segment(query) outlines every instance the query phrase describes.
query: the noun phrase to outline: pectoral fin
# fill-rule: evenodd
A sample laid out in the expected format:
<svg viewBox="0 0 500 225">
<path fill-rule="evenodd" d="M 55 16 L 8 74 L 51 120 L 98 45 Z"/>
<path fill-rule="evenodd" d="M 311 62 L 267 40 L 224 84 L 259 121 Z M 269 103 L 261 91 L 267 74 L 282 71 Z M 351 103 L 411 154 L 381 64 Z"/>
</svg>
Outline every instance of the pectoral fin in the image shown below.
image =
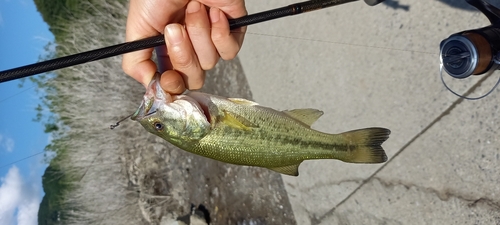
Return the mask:
<svg viewBox="0 0 500 225">
<path fill-rule="evenodd" d="M 287 166 L 279 167 L 268 168 L 268 169 L 284 174 L 293 176 L 297 176 L 299 175 L 298 170 L 298 166 L 299 168 L 300 163 L 296 164 L 290 165 Z"/>
<path fill-rule="evenodd" d="M 249 121 L 243 117 L 224 110 L 223 109 L 224 115 L 221 119 L 221 122 L 228 126 L 238 129 L 250 131 L 252 127 L 253 128 L 258 128 L 259 126 Z"/>
<path fill-rule="evenodd" d="M 306 124 L 307 125 L 311 126 L 317 119 L 323 115 L 323 112 L 319 110 L 307 108 L 308 109 L 301 109 L 287 110 L 283 111 L 285 114 Z"/>
</svg>

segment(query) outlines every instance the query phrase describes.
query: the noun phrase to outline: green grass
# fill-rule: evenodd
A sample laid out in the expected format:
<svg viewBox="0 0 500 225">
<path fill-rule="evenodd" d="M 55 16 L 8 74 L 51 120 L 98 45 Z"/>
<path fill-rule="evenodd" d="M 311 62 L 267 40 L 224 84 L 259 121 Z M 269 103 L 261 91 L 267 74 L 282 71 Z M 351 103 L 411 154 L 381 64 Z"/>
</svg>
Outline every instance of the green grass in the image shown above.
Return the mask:
<svg viewBox="0 0 500 225">
<path fill-rule="evenodd" d="M 109 84 L 133 86 L 132 82 L 121 70 L 119 57 L 69 68 L 62 69 L 49 74 L 30 79 L 37 85 L 43 104 L 38 106 L 39 115 L 36 119 L 45 125 L 45 132 L 50 133 L 54 138 L 51 144 L 46 147 L 46 151 L 54 152 L 56 156 L 51 159 L 42 179 L 45 195 L 40 205 L 38 216 L 38 224 L 65 224 L 77 221 L 89 221 L 84 217 L 99 218 L 94 215 L 89 216 L 87 212 L 93 207 L 84 204 L 83 198 L 102 198 L 101 193 L 82 193 L 83 187 L 90 182 L 81 182 L 88 178 L 94 169 L 99 168 L 99 164 L 93 164 L 94 160 L 103 155 L 101 151 L 106 149 L 107 141 L 102 134 L 103 123 L 111 123 L 111 119 L 121 115 L 113 115 L 113 110 L 120 113 L 119 109 L 108 109 L 117 101 L 111 96 L 108 102 L 103 101 L 103 94 L 112 94 L 112 90 L 104 91 L 102 86 L 94 83 L 103 83 L 118 79 L 126 83 L 114 82 Z M 126 16 L 126 5 L 128 1 L 58 1 L 34 0 L 39 11 L 55 36 L 56 51 L 41 58 L 44 60 L 76 53 L 123 42 Z M 46 108 L 52 113 L 44 117 L 42 113 Z M 94 151 L 88 152 L 90 146 L 94 146 Z M 117 163 L 116 158 L 108 161 Z M 90 139 L 96 143 L 87 143 Z M 111 172 L 105 169 L 100 172 Z M 116 188 L 116 184 L 108 188 Z"/>
<path fill-rule="evenodd" d="M 114 57 L 59 70 L 52 75 L 38 76 L 38 84 L 44 105 L 38 107 L 42 113 L 46 107 L 54 116 L 35 118 L 44 123 L 54 139 L 46 150 L 57 153 L 43 177 L 45 196 L 40 206 L 39 224 L 159 224 L 162 219 L 175 218 L 190 213 L 190 203 L 203 204 L 216 214 L 213 218 L 213 224 L 232 224 L 264 218 L 273 219 L 267 223 L 292 224 L 293 217 L 280 175 L 261 168 L 235 166 L 200 157 L 175 148 L 163 140 L 148 133 L 137 122 L 123 122 L 116 130 L 110 130 L 109 125 L 135 111 L 141 102 L 145 87 L 122 72 L 121 57 Z M 50 56 L 63 56 L 108 46 L 124 42 L 126 14 L 127 10 L 123 1 L 83 1 L 84 12 L 67 13 L 72 17 L 65 18 L 52 15 L 53 18 L 63 18 L 50 28 L 60 30 L 56 35 L 56 52 Z M 208 71 L 202 91 L 223 96 L 251 98 L 251 93 L 238 59 L 228 62 L 221 61 L 213 70 Z M 76 6 L 65 6 L 65 10 L 73 11 Z M 245 207 L 240 211 L 243 202 Z"/>
</svg>

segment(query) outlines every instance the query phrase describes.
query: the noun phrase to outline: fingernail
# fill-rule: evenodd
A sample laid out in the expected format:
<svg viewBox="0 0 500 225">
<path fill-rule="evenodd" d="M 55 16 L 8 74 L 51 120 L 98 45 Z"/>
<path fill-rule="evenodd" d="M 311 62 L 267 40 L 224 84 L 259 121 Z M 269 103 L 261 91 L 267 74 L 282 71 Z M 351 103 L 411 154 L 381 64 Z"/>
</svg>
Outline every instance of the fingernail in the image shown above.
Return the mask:
<svg viewBox="0 0 500 225">
<path fill-rule="evenodd" d="M 201 7 L 201 4 L 199 2 L 195 1 L 191 1 L 188 5 L 186 11 L 186 13 L 194 13 L 199 11 Z"/>
<path fill-rule="evenodd" d="M 215 23 L 219 21 L 220 17 L 220 10 L 217 8 L 211 8 L 210 11 L 210 17 L 211 23 Z"/>
<path fill-rule="evenodd" d="M 180 25 L 176 24 L 170 24 L 166 26 L 167 34 L 167 40 L 170 44 L 175 45 L 180 44 L 183 40 L 183 36 L 182 31 Z"/>
</svg>

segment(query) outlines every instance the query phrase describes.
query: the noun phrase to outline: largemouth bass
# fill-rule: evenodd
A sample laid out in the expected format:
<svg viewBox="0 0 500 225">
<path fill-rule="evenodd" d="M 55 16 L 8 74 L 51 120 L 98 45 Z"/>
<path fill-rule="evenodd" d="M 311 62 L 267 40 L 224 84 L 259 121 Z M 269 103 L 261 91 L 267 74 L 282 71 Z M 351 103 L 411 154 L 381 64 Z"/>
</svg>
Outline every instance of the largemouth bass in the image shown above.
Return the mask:
<svg viewBox="0 0 500 225">
<path fill-rule="evenodd" d="M 248 100 L 235 98 L 226 98 L 193 91 L 182 95 L 173 96 L 163 91 L 159 81 L 160 77 L 157 73 L 150 83 L 140 107 L 133 115 L 132 119 L 137 121 L 148 131 L 189 152 L 224 162 L 241 165 L 264 167 L 283 174 L 298 176 L 298 167 L 302 161 L 313 159 L 336 159 L 351 163 L 381 163 L 386 161 L 387 157 L 381 145 L 389 137 L 390 131 L 384 128 L 368 128 L 337 134 L 329 134 L 314 130 L 310 127 L 324 112 L 314 109 L 300 109 L 280 111 L 261 106 L 254 102 Z"/>
</svg>

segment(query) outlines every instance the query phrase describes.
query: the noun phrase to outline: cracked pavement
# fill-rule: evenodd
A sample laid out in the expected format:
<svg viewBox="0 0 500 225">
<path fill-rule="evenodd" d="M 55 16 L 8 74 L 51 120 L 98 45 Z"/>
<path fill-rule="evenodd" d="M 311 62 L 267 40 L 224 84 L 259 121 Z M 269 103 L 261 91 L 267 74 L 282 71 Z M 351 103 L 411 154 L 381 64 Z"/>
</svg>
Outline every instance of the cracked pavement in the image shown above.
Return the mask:
<svg viewBox="0 0 500 225">
<path fill-rule="evenodd" d="M 239 57 L 256 101 L 263 105 L 278 109 L 317 108 L 326 112 L 312 127 L 319 130 L 334 133 L 374 126 L 388 127 L 393 132 L 384 146 L 390 160 L 384 164 L 370 165 L 348 164 L 334 160 L 307 161 L 301 164 L 299 177 L 282 176 L 298 224 L 500 224 L 500 125 L 498 99 L 500 90 L 495 90 L 490 96 L 478 101 L 463 100 L 449 93 L 439 79 L 439 42 L 453 33 L 486 26 L 490 23 L 483 15 L 460 2 L 444 0 L 400 1 L 393 0 L 371 8 L 360 1 L 313 12 L 250 26 Z M 457 81 L 445 75 L 445 79 L 456 92 L 474 97 L 487 92 L 500 77 L 499 73 Z M 281 0 L 254 0 L 247 2 L 249 14 L 287 5 L 293 2 Z M 499 1 L 491 1 L 498 6 Z"/>
</svg>

